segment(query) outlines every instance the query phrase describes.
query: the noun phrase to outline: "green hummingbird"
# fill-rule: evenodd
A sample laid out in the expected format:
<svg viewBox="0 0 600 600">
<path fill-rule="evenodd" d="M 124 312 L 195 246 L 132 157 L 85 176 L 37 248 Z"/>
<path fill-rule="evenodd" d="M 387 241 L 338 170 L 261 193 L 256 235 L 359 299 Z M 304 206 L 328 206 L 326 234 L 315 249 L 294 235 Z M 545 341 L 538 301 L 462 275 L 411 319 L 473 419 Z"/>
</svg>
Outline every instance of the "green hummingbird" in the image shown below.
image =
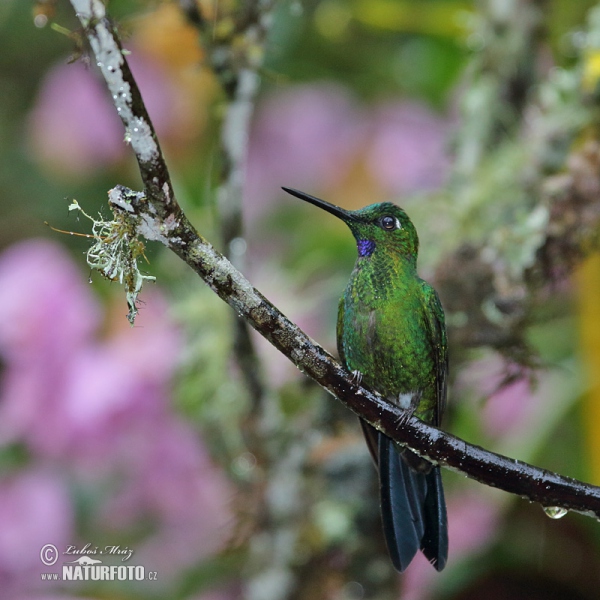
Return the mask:
<svg viewBox="0 0 600 600">
<path fill-rule="evenodd" d="M 300 191 L 283 187 L 284 191 L 319 207 L 341 219 L 348 225 L 356 240 L 358 256 L 348 284 L 340 300 L 337 325 L 337 348 L 343 364 L 363 384 L 428 423 L 439 427 L 446 402 L 448 359 L 444 314 L 437 292 L 417 275 L 418 235 L 413 224 L 403 209 L 389 202 L 373 204 L 358 210 L 346 210 Z M 379 470 L 382 522 L 389 553 L 394 566 L 400 572 L 404 571 L 420 549 L 439 572 L 445 567 L 448 551 L 447 517 L 440 469 L 361 420 L 366 442 Z"/>
</svg>

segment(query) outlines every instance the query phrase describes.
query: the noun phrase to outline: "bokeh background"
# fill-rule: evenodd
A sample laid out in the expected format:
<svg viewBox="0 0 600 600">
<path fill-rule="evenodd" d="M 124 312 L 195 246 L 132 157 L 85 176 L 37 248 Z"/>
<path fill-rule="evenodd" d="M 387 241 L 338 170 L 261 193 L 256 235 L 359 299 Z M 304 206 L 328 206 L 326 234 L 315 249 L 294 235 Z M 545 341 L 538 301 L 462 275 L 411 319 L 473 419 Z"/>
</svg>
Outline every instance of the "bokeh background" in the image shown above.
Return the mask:
<svg viewBox="0 0 600 600">
<path fill-rule="evenodd" d="M 44 223 L 68 231 L 90 233 L 90 223 L 67 209 L 75 198 L 89 215 L 110 217 L 105 195 L 117 182 L 140 190 L 141 184 L 121 124 L 84 45 L 70 3 L 1 0 L 0 15 L 0 598 L 43 600 L 75 598 L 272 599 L 534 600 L 597 599 L 600 588 L 600 524 L 579 514 L 551 520 L 541 507 L 444 471 L 450 523 L 450 559 L 440 575 L 420 555 L 402 577 L 391 571 L 380 530 L 376 476 L 355 418 L 259 338 L 253 339 L 260 376 L 261 411 L 236 360 L 234 315 L 181 261 L 159 246 L 148 245 L 143 270 L 158 280 L 145 286 L 135 328 L 129 326 L 123 289 L 90 271 L 85 256 L 90 240 L 51 231 Z M 317 341 L 334 352 L 336 306 L 354 261 L 355 247 L 347 229 L 280 191 L 282 185 L 297 187 L 350 209 L 386 199 L 400 203 L 413 218 L 421 237 L 420 272 L 438 288 L 448 316 L 452 365 L 450 403 L 444 427 L 472 443 L 600 485 L 600 257 L 594 251 L 600 216 L 600 160 L 598 118 L 600 63 L 600 6 L 591 0 L 281 0 L 275 7 L 265 46 L 260 88 L 251 123 L 243 200 L 243 234 L 235 239 L 235 253 L 252 283 Z M 200 232 L 222 250 L 221 217 L 215 191 L 221 184 L 220 126 L 229 105 L 210 66 L 197 29 L 184 15 L 184 2 L 113 0 L 109 3 L 167 159 L 179 201 Z M 40 549 L 46 544 L 132 548 L 130 563 L 158 573 L 157 582 L 43 582 Z M 227 27 L 236 2 L 217 0 L 198 4 L 214 37 Z"/>
</svg>

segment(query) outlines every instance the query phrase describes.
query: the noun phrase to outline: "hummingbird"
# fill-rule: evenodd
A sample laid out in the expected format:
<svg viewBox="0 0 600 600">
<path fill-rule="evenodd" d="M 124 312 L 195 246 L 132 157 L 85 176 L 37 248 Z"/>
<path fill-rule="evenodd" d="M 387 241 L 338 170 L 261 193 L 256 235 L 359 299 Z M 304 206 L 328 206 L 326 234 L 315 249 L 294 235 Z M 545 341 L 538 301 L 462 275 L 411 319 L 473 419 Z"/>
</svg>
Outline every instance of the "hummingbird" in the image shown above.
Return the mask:
<svg viewBox="0 0 600 600">
<path fill-rule="evenodd" d="M 337 326 L 337 346 L 341 361 L 356 380 L 423 421 L 436 426 L 440 425 L 446 402 L 448 362 L 447 341 L 443 308 L 435 289 L 417 275 L 418 233 L 404 210 L 390 202 L 376 203 L 357 210 L 347 210 L 300 191 L 284 187 L 283 190 L 332 214 L 348 225 L 356 241 L 358 256 L 349 281 L 339 303 Z M 361 419 L 361 424 L 369 449 L 378 469 L 383 530 L 390 558 L 396 570 L 403 573 L 419 549 L 439 572 L 445 567 L 448 551 L 447 515 L 440 469 L 408 448 L 402 446 Z"/>
</svg>

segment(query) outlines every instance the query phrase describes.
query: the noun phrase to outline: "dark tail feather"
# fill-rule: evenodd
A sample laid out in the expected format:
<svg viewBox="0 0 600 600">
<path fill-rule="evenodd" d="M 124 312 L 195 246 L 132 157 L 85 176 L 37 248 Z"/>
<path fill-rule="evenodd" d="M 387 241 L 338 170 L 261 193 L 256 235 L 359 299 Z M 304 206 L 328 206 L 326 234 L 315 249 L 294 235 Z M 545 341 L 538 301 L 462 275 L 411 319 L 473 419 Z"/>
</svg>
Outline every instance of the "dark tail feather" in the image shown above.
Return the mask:
<svg viewBox="0 0 600 600">
<path fill-rule="evenodd" d="M 425 522 L 425 533 L 421 543 L 421 548 L 424 554 L 436 569 L 440 572 L 446 565 L 448 553 L 448 541 L 447 516 L 440 467 L 435 467 L 426 475 L 427 481 L 427 495 L 424 508 Z"/>
<path fill-rule="evenodd" d="M 398 571 L 403 572 L 408 566 L 420 548 L 438 571 L 444 567 L 447 559 L 448 542 L 446 512 L 440 473 L 438 467 L 434 468 L 428 473 L 419 472 L 409 467 L 398 452 L 393 442 L 385 435 L 379 433 L 378 448 L 378 456 L 381 496 L 381 508 L 384 532 L 389 553 L 394 566 Z"/>
<path fill-rule="evenodd" d="M 389 553 L 394 566 L 398 571 L 403 572 L 412 560 L 420 547 L 425 528 L 423 508 L 426 494 L 426 482 L 425 475 L 411 470 L 401 458 L 396 449 L 393 442 L 385 435 L 379 434 L 379 450 L 378 454 L 381 497 L 381 507 L 383 527 Z"/>
</svg>

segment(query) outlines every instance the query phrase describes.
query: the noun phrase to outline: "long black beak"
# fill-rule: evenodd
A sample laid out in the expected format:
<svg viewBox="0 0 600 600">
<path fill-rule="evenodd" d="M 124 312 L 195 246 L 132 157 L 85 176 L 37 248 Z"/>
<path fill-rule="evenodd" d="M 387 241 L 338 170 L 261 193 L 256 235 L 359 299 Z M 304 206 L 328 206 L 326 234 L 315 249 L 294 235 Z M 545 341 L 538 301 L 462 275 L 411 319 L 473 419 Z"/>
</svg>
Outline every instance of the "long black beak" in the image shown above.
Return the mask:
<svg viewBox="0 0 600 600">
<path fill-rule="evenodd" d="M 330 203 L 295 189 L 281 187 L 284 191 L 298 198 L 308 202 L 332 214 L 347 223 L 358 220 L 355 216 L 352 211 L 348 211 Z"/>
</svg>

